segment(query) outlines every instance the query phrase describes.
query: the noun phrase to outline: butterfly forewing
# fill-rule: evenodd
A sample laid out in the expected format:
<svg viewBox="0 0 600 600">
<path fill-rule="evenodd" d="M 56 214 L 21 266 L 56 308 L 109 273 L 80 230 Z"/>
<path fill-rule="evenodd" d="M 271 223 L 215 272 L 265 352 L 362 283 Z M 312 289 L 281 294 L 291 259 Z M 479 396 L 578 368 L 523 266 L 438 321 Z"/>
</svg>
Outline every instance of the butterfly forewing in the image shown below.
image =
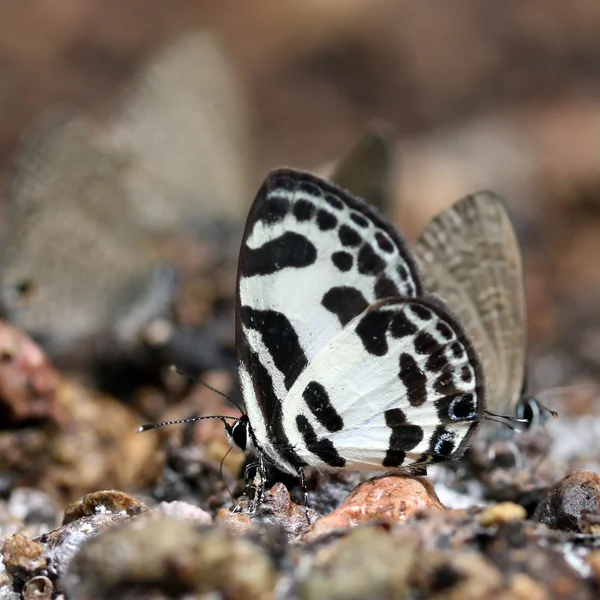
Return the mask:
<svg viewBox="0 0 600 600">
<path fill-rule="evenodd" d="M 523 386 L 525 358 L 525 306 L 521 252 L 514 230 L 502 201 L 490 191 L 463 198 L 433 219 L 422 234 L 415 248 L 415 254 L 422 271 L 424 288 L 441 296 L 459 318 L 480 357 L 486 374 L 488 407 L 493 411 L 505 414 L 513 412 Z"/>
<path fill-rule="evenodd" d="M 427 297 L 420 299 L 389 299 L 376 304 L 357 317 L 337 335 L 297 379 L 284 403 L 284 430 L 297 453 L 305 462 L 327 468 L 373 469 L 378 468 L 405 468 L 460 456 L 482 416 L 485 405 L 485 387 L 480 363 L 462 328 L 437 298 Z"/>
<path fill-rule="evenodd" d="M 290 170 L 280 170 L 272 173 L 262 186 L 250 211 L 240 253 L 238 278 L 237 345 L 241 380 L 251 423 L 260 442 L 275 439 L 281 444 L 285 439 L 281 424 L 281 403 L 298 377 L 340 331 L 357 316 L 378 300 L 394 296 L 413 297 L 420 294 L 421 288 L 414 260 L 399 232 L 362 201 L 337 187 L 311 175 Z"/>
</svg>

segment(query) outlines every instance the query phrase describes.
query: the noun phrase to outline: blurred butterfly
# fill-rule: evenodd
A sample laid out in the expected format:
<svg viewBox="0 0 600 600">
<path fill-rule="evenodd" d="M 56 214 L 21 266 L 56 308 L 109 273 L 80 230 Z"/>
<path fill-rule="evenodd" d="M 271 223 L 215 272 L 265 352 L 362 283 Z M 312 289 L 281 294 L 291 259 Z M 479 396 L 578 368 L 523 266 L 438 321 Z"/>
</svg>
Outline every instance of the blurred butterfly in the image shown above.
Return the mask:
<svg viewBox="0 0 600 600">
<path fill-rule="evenodd" d="M 6 205 L 0 256 L 0 297 L 4 313 L 9 320 L 35 337 L 53 354 L 72 349 L 84 340 L 109 332 L 122 342 L 129 342 L 143 324 L 164 310 L 168 303 L 173 289 L 173 279 L 170 270 L 161 265 L 145 246 L 141 234 L 131 214 L 129 200 L 121 176 L 126 163 L 117 155 L 104 149 L 95 137 L 93 126 L 81 116 L 62 109 L 56 109 L 43 116 L 26 136 L 7 178 Z"/>
<path fill-rule="evenodd" d="M 153 232 L 179 233 L 213 225 L 213 220 L 242 220 L 248 206 L 247 196 L 249 167 L 248 126 L 242 94 L 231 65 L 214 36 L 205 32 L 189 32 L 167 44 L 144 64 L 124 91 L 117 112 L 107 124 L 107 138 L 114 147 L 129 158 L 131 164 L 125 179 L 136 216 L 144 228 Z"/>
</svg>

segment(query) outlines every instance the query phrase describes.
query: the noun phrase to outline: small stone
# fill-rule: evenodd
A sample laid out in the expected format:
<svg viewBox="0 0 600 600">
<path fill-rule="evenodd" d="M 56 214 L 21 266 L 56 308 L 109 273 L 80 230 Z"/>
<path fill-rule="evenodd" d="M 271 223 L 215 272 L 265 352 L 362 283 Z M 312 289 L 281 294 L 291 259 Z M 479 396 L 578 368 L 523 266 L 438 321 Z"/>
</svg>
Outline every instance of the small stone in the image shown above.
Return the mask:
<svg viewBox="0 0 600 600">
<path fill-rule="evenodd" d="M 61 377 L 51 364 L 39 346 L 28 336 L 8 323 L 0 321 L 0 406 L 4 421 L 13 425 L 25 422 L 38 421 L 49 421 L 60 424 L 64 416 L 57 401 L 56 393 L 61 381 Z"/>
<path fill-rule="evenodd" d="M 44 548 L 40 543 L 30 540 L 23 535 L 18 533 L 5 539 L 1 551 L 3 562 L 8 573 L 13 580 L 19 582 L 23 583 L 38 574 L 47 567 L 47 562 Z"/>
<path fill-rule="evenodd" d="M 438 498 L 432 485 L 426 478 L 396 475 L 388 475 L 370 479 L 359 485 L 350 495 L 343 505 L 328 515 L 315 522 L 309 531 L 304 534 L 303 541 L 309 541 L 333 531 L 347 529 L 369 521 L 381 520 L 393 523 L 404 523 L 409 518 L 420 511 L 428 509 L 445 510 Z"/>
<path fill-rule="evenodd" d="M 592 575 L 595 580 L 597 584 L 600 584 L 600 550 L 594 550 L 588 555 L 587 561 L 590 566 L 592 573 Z"/>
<path fill-rule="evenodd" d="M 511 578 L 509 588 L 509 597 L 513 600 L 549 600 L 549 596 L 543 585 L 533 579 L 528 575 L 524 573 L 516 573 Z"/>
<path fill-rule="evenodd" d="M 479 514 L 479 523 L 485 527 L 497 526 L 506 523 L 514 521 L 520 521 L 525 519 L 527 515 L 526 511 L 522 506 L 509 502 L 503 502 L 486 508 Z"/>
<path fill-rule="evenodd" d="M 253 526 L 252 524 L 252 520 L 249 514 L 240 512 L 233 512 L 232 510 L 223 508 L 217 514 L 215 518 L 215 522 L 226 526 L 231 530 L 240 535 L 245 533 L 251 530 Z"/>
<path fill-rule="evenodd" d="M 213 523 L 211 515 L 200 507 L 181 501 L 173 501 L 171 502 L 161 502 L 158 507 L 157 511 L 161 514 L 167 517 L 171 517 L 191 521 L 199 525 L 204 525 Z"/>
<path fill-rule="evenodd" d="M 147 598 L 162 593 L 171 595 L 175 589 L 179 596 L 211 594 L 233 600 L 263 600 L 272 596 L 276 581 L 275 569 L 260 547 L 222 528 L 211 527 L 198 530 L 183 520 L 148 515 L 130 521 L 122 526 L 108 531 L 86 544 L 73 560 L 63 580 L 68 598 L 114 598 L 117 589 L 120 596 L 129 598 L 128 594 L 143 589 Z"/>
<path fill-rule="evenodd" d="M 384 528 L 363 526 L 351 532 L 338 541 L 324 548 L 316 555 L 314 565 L 296 585 L 297 596 L 303 600 L 317 600 L 323 598 L 330 600 L 360 600 L 366 598 L 386 598 L 399 599 L 406 598 L 408 594 L 408 579 L 417 559 L 416 544 L 407 543 L 406 539 L 401 541 L 393 537 Z"/>
<path fill-rule="evenodd" d="M 420 591 L 423 598 L 430 598 L 471 600 L 494 597 L 503 587 L 502 575 L 499 570 L 487 559 L 473 552 L 457 550 L 451 551 L 434 551 L 430 553 L 420 554 L 411 577 L 411 581 Z"/>
<path fill-rule="evenodd" d="M 596 513 L 600 511 L 600 477 L 595 473 L 588 471 L 575 471 L 564 478 L 548 491 L 537 507 L 532 518 L 554 529 L 577 532 L 581 532 L 580 518 L 584 510 Z"/>
<path fill-rule="evenodd" d="M 600 514 L 597 512 L 593 512 L 585 509 L 581 511 L 580 520 L 580 528 L 582 533 L 587 534 L 596 535 L 600 535 Z"/>
<path fill-rule="evenodd" d="M 79 500 L 70 504 L 65 511 L 63 521 L 63 525 L 85 516 L 90 516 L 98 513 L 105 512 L 117 513 L 124 512 L 131 517 L 140 514 L 149 510 L 141 500 L 124 492 L 116 490 L 106 490 L 91 493 L 84 496 Z"/>
<path fill-rule="evenodd" d="M 52 598 L 54 591 L 54 585 L 47 577 L 40 575 L 33 578 L 27 581 L 23 588 L 22 593 L 24 600 L 49 600 Z"/>
</svg>

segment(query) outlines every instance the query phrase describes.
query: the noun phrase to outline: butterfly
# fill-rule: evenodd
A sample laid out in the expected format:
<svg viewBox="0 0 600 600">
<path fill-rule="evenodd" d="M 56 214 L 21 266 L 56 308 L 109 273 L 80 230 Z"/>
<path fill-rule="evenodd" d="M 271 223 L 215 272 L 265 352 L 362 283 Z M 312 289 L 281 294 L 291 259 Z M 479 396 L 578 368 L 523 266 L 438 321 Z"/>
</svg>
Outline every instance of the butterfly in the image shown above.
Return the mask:
<svg viewBox="0 0 600 600">
<path fill-rule="evenodd" d="M 231 64 L 214 34 L 203 31 L 189 31 L 167 43 L 145 62 L 122 92 L 115 112 L 105 124 L 105 136 L 112 146 L 130 159 L 131 167 L 126 172 L 125 181 L 137 221 L 151 233 L 180 233 L 190 230 L 214 229 L 214 222 L 230 221 L 247 209 L 246 194 L 250 158 L 249 137 L 244 98 Z"/>
<path fill-rule="evenodd" d="M 122 179 L 123 161 L 105 148 L 95 138 L 93 124 L 82 115 L 63 107 L 56 107 L 42 115 L 25 137 L 7 177 L 6 206 L 0 256 L 0 297 L 5 317 L 37 338 L 53 355 L 81 347 L 81 342 L 111 329 L 122 342 L 130 342 L 140 327 L 168 307 L 174 284 L 172 273 L 148 251 L 129 210 L 128 197 Z"/>
<path fill-rule="evenodd" d="M 272 172 L 260 188 L 248 215 L 240 252 L 237 278 L 236 339 L 239 377 L 246 413 L 230 425 L 221 417 L 232 444 L 256 456 L 263 489 L 266 460 L 285 472 L 303 477 L 303 468 L 310 465 L 321 469 L 384 470 L 395 469 L 407 473 L 422 473 L 427 465 L 460 457 L 485 415 L 485 385 L 482 364 L 462 324 L 437 296 L 425 293 L 415 259 L 399 231 L 363 200 L 315 175 L 287 169 Z M 143 431 L 162 424 L 142 426 Z"/>
</svg>

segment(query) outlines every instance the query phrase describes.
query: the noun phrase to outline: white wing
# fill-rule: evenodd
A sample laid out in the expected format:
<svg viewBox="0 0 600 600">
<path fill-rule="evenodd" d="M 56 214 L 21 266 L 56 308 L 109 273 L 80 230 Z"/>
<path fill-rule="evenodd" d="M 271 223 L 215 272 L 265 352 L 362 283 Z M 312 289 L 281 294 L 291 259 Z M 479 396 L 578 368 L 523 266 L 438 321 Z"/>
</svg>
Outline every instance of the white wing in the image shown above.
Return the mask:
<svg viewBox="0 0 600 600">
<path fill-rule="evenodd" d="M 284 431 L 293 451 L 306 463 L 328 469 L 337 468 L 364 469 L 398 468 L 407 469 L 460 456 L 483 415 L 485 406 L 483 373 L 478 359 L 462 328 L 437 298 L 428 297 L 421 299 L 389 299 L 374 305 L 347 325 L 322 351 L 296 381 L 284 403 Z"/>
<path fill-rule="evenodd" d="M 412 255 L 398 231 L 363 201 L 317 177 L 290 170 L 280 170 L 272 173 L 263 184 L 250 211 L 240 254 L 238 279 L 237 334 L 238 359 L 243 392 L 251 424 L 261 446 L 272 440 L 285 443 L 281 420 L 281 403 L 296 379 L 342 329 L 349 322 L 377 300 L 394 296 L 412 297 L 420 294 L 420 282 Z"/>
</svg>

